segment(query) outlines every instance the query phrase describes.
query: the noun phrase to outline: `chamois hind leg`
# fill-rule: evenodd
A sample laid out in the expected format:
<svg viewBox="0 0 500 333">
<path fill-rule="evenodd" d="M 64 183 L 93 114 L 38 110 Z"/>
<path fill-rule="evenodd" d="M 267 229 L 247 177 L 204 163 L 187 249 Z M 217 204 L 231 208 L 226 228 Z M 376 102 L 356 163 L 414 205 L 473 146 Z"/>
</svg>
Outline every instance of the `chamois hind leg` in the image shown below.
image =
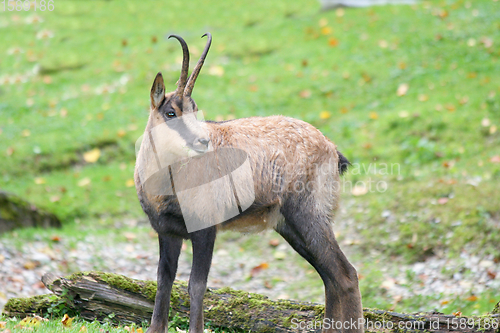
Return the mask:
<svg viewBox="0 0 500 333">
<path fill-rule="evenodd" d="M 193 259 L 192 268 L 189 281 L 188 290 L 190 297 L 190 316 L 189 333 L 202 333 L 204 329 L 203 306 L 203 299 L 207 285 L 207 280 L 211 264 L 216 234 L 216 227 L 210 227 L 192 233 L 190 234 L 193 248 Z"/>
<path fill-rule="evenodd" d="M 328 217 L 320 217 L 320 214 L 311 214 L 304 212 L 292 211 L 292 213 L 283 210 L 285 221 L 277 226 L 276 231 L 282 235 L 289 244 L 317 270 L 325 285 L 325 319 L 323 329 L 324 333 L 337 332 L 364 333 L 363 314 L 356 270 L 349 262 L 339 247 L 335 237 Z M 339 325 L 342 321 L 342 327 L 335 329 L 335 324 Z"/>
<path fill-rule="evenodd" d="M 183 239 L 166 235 L 159 235 L 160 258 L 159 261 L 157 277 L 157 291 L 155 299 L 154 311 L 152 316 L 151 325 L 147 331 L 147 333 L 166 333 L 168 330 L 168 317 L 170 305 L 170 300 L 172 285 L 176 275 L 178 261 Z"/>
</svg>

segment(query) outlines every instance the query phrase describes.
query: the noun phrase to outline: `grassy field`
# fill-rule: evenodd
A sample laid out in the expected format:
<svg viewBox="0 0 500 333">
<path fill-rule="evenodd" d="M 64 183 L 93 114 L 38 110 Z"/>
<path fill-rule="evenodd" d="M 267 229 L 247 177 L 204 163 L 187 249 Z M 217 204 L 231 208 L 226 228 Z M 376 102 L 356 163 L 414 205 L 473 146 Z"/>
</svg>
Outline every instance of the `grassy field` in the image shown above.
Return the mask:
<svg viewBox="0 0 500 333">
<path fill-rule="evenodd" d="M 156 2 L 116 1 L 55 1 L 54 11 L 5 12 L 0 17 L 0 188 L 17 194 L 56 213 L 64 222 L 63 236 L 80 238 L 87 233 L 106 235 L 116 219 L 143 217 L 133 186 L 134 144 L 143 131 L 148 116 L 149 90 L 157 71 L 162 71 L 168 90 L 174 90 L 180 69 L 181 53 L 178 42 L 165 39 L 171 32 L 184 36 L 195 59 L 206 42 L 199 37 L 208 30 L 214 35 L 213 45 L 193 95 L 207 119 L 215 120 L 281 114 L 302 119 L 320 128 L 355 165 L 347 175 L 343 200 L 352 203 L 347 213 L 355 222 L 356 243 L 352 246 L 358 257 L 389 259 L 395 265 L 419 261 L 437 254 L 456 258 L 463 250 L 480 255 L 492 255 L 500 261 L 500 83 L 500 3 L 492 0 L 424 1 L 416 6 L 393 6 L 320 12 L 318 1 L 256 1 L 240 6 L 231 1 L 169 1 L 165 8 Z M 360 268 L 364 306 L 390 306 L 394 300 L 385 297 L 379 286 L 377 263 Z M 471 303 L 466 294 L 438 307 L 440 311 L 489 312 L 499 291 L 490 290 Z M 26 230 L 0 236 L 19 239 L 19 243 L 42 237 L 49 239 L 52 233 Z M 397 305 L 398 310 L 421 310 L 430 302 L 428 297 L 405 299 Z M 305 283 L 321 291 L 321 282 L 315 277 Z M 339 229 L 340 242 L 345 233 Z"/>
</svg>

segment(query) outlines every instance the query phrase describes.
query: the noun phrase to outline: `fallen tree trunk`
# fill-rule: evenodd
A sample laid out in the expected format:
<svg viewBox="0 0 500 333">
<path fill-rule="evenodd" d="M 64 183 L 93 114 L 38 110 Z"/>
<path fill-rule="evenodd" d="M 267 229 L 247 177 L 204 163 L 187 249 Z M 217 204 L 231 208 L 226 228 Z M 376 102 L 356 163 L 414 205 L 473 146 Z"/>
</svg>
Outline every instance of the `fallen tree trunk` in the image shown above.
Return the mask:
<svg viewBox="0 0 500 333">
<path fill-rule="evenodd" d="M 34 313 L 43 314 L 51 306 L 63 304 L 86 320 L 112 320 L 123 324 L 149 322 L 152 313 L 156 291 L 156 283 L 151 281 L 141 281 L 114 274 L 98 272 L 74 274 L 65 278 L 47 274 L 41 279 L 47 287 L 56 294 L 47 299 L 39 297 L 35 305 L 28 300 L 10 299 L 3 312 L 8 316 Z M 207 290 L 204 301 L 205 317 L 214 327 L 235 328 L 257 332 L 321 332 L 322 324 L 338 325 L 342 323 L 330 323 L 322 321 L 324 305 L 284 300 L 273 301 L 262 295 L 222 288 Z M 459 317 L 437 313 L 404 314 L 374 309 L 364 309 L 364 324 L 368 332 L 474 332 L 497 333 L 500 319 L 500 314 L 491 314 L 479 317 Z M 183 317 L 189 317 L 189 297 L 186 283 L 176 281 L 172 290 L 171 305 L 171 316 L 177 315 Z"/>
</svg>

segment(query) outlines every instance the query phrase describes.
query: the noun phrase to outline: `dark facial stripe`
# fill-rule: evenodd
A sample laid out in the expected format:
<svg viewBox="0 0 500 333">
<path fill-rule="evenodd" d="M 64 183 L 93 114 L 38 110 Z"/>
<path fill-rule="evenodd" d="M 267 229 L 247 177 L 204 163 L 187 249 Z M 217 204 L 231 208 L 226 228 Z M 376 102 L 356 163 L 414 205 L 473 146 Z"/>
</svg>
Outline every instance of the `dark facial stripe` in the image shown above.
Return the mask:
<svg viewBox="0 0 500 333">
<path fill-rule="evenodd" d="M 177 118 L 170 119 L 166 119 L 166 125 L 172 130 L 176 131 L 188 145 L 192 145 L 198 137 L 200 136 L 195 133 L 189 128 L 181 117 L 177 117 Z"/>
</svg>

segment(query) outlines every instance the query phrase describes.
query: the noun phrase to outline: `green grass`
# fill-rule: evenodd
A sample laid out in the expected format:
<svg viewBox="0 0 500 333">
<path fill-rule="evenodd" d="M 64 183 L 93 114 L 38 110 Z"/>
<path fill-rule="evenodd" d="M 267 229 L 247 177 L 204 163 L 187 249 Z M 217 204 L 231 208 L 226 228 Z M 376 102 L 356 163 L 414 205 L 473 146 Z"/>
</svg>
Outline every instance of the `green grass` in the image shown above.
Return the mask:
<svg viewBox="0 0 500 333">
<path fill-rule="evenodd" d="M 58 214 L 66 225 L 63 234 L 106 233 L 117 219 L 143 216 L 133 187 L 134 145 L 143 130 L 148 114 L 150 86 L 158 70 L 163 72 L 168 90 L 174 90 L 179 73 L 181 52 L 178 43 L 165 37 L 174 32 L 186 37 L 195 61 L 205 43 L 199 36 L 209 30 L 214 36 L 213 45 L 193 95 L 207 119 L 283 114 L 309 121 L 327 135 L 352 162 L 361 165 L 360 173 L 352 169 L 345 179 L 350 182 L 386 182 L 388 191 L 353 196 L 348 185 L 342 199 L 355 202 L 348 215 L 355 219 L 360 244 L 354 246 L 359 256 L 369 256 L 373 250 L 394 262 L 415 262 L 437 253 L 456 257 L 465 247 L 474 254 L 500 256 L 500 214 L 498 192 L 500 166 L 493 157 L 500 155 L 500 10 L 492 0 L 461 1 L 425 1 L 420 5 L 379 7 L 320 12 L 317 0 L 288 2 L 259 0 L 241 6 L 229 1 L 170 1 L 167 8 L 152 2 L 118 1 L 57 1 L 53 12 L 37 12 L 44 22 L 27 23 L 34 12 L 7 13 L 0 17 L 2 40 L 0 70 L 0 186 Z M 361 283 L 367 307 L 393 304 L 376 286 L 377 271 L 369 266 L 360 272 L 374 280 Z M 466 296 L 460 295 L 439 309 L 469 309 Z M 82 154 L 97 147 L 102 154 L 96 163 L 86 163 Z M 409 308 L 421 308 L 428 302 L 420 298 L 400 302 Z M 34 239 L 33 231 L 17 231 L 20 240 Z M 480 307 L 469 311 L 484 312 L 492 309 L 487 300 Z M 383 163 L 399 165 L 393 172 L 383 171 Z M 53 38 L 36 38 L 43 31 L 53 32 Z M 410 88 L 400 97 L 397 92 L 404 83 Z M 488 290 L 482 299 L 496 296 Z M 86 177 L 91 183 L 81 186 Z"/>
<path fill-rule="evenodd" d="M 33 316 L 28 319 L 24 319 L 8 318 L 0 316 L 0 322 L 4 322 L 5 328 L 10 329 L 11 333 L 22 332 L 29 330 L 34 330 L 39 333 L 56 333 L 60 332 L 69 333 L 82 333 L 86 332 L 91 333 L 105 332 L 112 333 L 127 333 L 132 332 L 137 333 L 141 332 L 146 332 L 147 325 L 117 325 L 112 323 L 112 317 L 107 323 L 91 322 L 86 321 L 78 317 L 70 318 L 71 322 L 63 326 L 62 322 L 63 318 L 51 318 L 46 321 L 40 318 L 33 319 Z M 188 327 L 188 323 L 183 318 L 177 317 L 173 318 L 169 332 L 178 333 L 176 327 L 187 331 Z M 219 333 L 243 333 L 242 331 L 232 330 L 222 330 L 218 328 L 211 328 L 207 325 L 210 332 Z"/>
</svg>

